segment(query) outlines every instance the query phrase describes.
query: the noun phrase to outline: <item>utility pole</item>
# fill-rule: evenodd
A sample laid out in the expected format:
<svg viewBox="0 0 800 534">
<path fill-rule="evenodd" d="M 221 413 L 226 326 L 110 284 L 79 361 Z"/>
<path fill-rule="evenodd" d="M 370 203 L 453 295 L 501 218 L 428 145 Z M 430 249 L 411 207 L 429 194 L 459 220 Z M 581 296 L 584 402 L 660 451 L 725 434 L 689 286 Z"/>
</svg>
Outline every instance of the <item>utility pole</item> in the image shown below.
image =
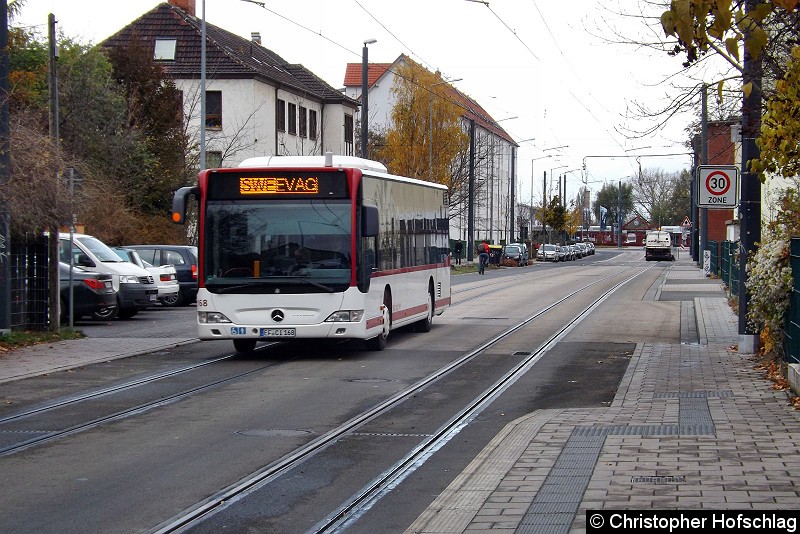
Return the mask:
<svg viewBox="0 0 800 534">
<path fill-rule="evenodd" d="M 510 229 L 507 243 L 515 242 L 515 232 L 516 228 L 515 217 L 515 198 L 516 154 L 515 146 L 511 145 L 511 165 L 510 188 Z"/>
<path fill-rule="evenodd" d="M 49 78 L 50 96 L 49 131 L 51 138 L 53 152 L 52 157 L 53 163 L 52 167 L 55 184 L 54 190 L 57 196 L 60 181 L 59 124 L 58 82 L 56 61 L 58 57 L 56 38 L 56 22 L 55 17 L 52 13 L 48 15 Z M 48 302 L 49 316 L 49 330 L 57 331 L 60 325 L 59 316 L 59 265 L 58 258 L 59 226 L 56 222 L 52 222 L 48 238 L 48 260 L 49 294 Z"/>
<path fill-rule="evenodd" d="M 368 45 L 377 42 L 376 39 L 368 39 L 363 42 L 362 55 L 362 73 L 361 96 L 361 134 L 360 138 L 361 144 L 361 157 L 366 159 L 369 157 L 368 148 L 368 74 L 369 67 L 368 52 Z"/>
<path fill-rule="evenodd" d="M 543 171 L 543 201 L 542 199 L 543 206 L 541 220 L 542 218 L 542 229 L 543 239 L 542 243 L 546 243 L 547 239 L 546 222 L 545 222 L 547 210 L 547 197 L 546 193 L 547 185 L 547 176 L 546 171 Z"/>
<path fill-rule="evenodd" d="M 467 262 L 470 263 L 473 261 L 474 237 L 474 217 L 475 183 L 475 120 L 470 118 L 469 127 L 469 171 L 468 194 L 468 234 L 467 257 Z"/>
<path fill-rule="evenodd" d="M 8 91 L 8 75 L 9 67 L 8 44 L 8 7 L 7 0 L 0 0 L 0 54 L 0 186 L 5 186 L 10 180 L 10 138 Z M 11 332 L 11 281 L 10 258 L 8 254 L 10 241 L 10 215 L 6 204 L 0 200 L 0 334 Z"/>
<path fill-rule="evenodd" d="M 617 237 L 618 249 L 622 249 L 622 241 L 621 243 L 623 218 L 622 213 L 622 183 L 620 179 L 618 190 L 618 198 L 617 221 Z"/>
<path fill-rule="evenodd" d="M 743 84 L 752 83 L 751 94 L 743 96 L 742 115 L 742 146 L 741 187 L 739 207 L 740 213 L 740 252 L 738 304 L 738 353 L 755 353 L 759 345 L 759 335 L 748 322 L 747 318 L 749 299 L 746 288 L 748 277 L 746 268 L 747 258 L 757 250 L 757 244 L 761 239 L 761 230 L 760 181 L 758 175 L 749 170 L 749 161 L 758 158 L 760 154 L 755 140 L 759 133 L 761 124 L 762 86 L 762 64 L 761 55 L 754 59 L 745 45 L 743 64 Z M 751 15 L 758 5 L 758 0 L 745 0 L 745 12 Z M 744 29 L 745 39 L 749 36 L 750 28 Z"/>
<path fill-rule="evenodd" d="M 701 165 L 708 165 L 708 131 L 707 108 L 707 86 L 704 82 L 702 86 L 701 119 L 701 144 L 700 148 L 701 158 Z M 700 244 L 699 257 L 704 263 L 704 254 L 708 246 L 708 216 L 709 212 L 708 208 L 701 208 L 700 221 Z M 704 269 L 705 265 L 701 264 Z"/>
</svg>

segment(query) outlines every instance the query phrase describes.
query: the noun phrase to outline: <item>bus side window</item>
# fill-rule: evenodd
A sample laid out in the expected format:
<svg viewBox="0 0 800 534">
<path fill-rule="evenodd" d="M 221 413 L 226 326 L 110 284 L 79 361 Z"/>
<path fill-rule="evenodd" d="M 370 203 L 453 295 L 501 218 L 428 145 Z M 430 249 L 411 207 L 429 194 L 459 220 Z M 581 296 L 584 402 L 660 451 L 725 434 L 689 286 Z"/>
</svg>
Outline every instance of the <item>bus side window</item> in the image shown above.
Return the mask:
<svg viewBox="0 0 800 534">
<path fill-rule="evenodd" d="M 370 284 L 371 275 L 377 268 L 376 237 L 364 237 L 361 241 L 362 248 L 361 253 L 363 261 L 357 262 L 357 279 L 359 290 L 363 292 L 368 291 Z"/>
</svg>

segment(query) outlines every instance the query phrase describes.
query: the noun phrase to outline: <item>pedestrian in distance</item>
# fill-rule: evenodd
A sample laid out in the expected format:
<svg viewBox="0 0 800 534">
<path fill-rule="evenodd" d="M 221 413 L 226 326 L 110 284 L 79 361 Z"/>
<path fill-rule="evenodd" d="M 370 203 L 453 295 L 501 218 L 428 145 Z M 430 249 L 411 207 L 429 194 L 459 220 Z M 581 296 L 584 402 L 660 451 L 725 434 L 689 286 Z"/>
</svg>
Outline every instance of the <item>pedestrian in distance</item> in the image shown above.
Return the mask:
<svg viewBox="0 0 800 534">
<path fill-rule="evenodd" d="M 489 245 L 484 241 L 478 245 L 478 255 L 479 259 L 478 268 L 478 273 L 483 275 L 486 267 L 489 261 Z"/>
<path fill-rule="evenodd" d="M 454 249 L 455 254 L 456 258 L 456 264 L 459 265 L 461 264 L 461 257 L 463 249 L 463 244 L 460 240 L 455 242 Z"/>
</svg>

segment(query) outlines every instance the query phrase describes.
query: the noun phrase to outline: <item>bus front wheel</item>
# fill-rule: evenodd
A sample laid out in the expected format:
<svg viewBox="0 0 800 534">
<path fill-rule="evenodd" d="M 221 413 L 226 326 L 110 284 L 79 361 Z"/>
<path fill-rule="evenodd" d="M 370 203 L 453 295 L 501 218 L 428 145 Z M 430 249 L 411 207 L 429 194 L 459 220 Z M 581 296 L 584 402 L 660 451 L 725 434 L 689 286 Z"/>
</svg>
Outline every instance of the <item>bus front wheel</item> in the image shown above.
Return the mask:
<svg viewBox="0 0 800 534">
<path fill-rule="evenodd" d="M 256 339 L 234 339 L 233 344 L 236 351 L 242 353 L 248 353 L 253 352 L 256 346 Z"/>
<path fill-rule="evenodd" d="M 382 328 L 379 335 L 370 339 L 366 340 L 366 345 L 369 350 L 376 351 L 381 351 L 385 349 L 391 329 L 391 295 L 387 289 L 384 294 L 382 310 Z"/>
</svg>

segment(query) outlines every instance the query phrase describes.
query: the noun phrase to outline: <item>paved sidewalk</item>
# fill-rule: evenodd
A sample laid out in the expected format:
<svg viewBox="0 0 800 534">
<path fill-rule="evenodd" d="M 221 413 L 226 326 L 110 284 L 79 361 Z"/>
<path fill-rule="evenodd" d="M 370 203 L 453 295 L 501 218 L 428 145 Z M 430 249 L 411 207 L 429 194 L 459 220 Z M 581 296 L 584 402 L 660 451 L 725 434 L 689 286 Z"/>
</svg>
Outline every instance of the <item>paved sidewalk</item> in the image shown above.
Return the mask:
<svg viewBox="0 0 800 534">
<path fill-rule="evenodd" d="M 18 349 L 0 356 L 0 383 L 66 370 L 86 365 L 167 349 L 181 344 L 197 342 L 198 338 L 184 337 L 143 337 L 122 336 L 118 337 L 93 337 L 49 343 Z"/>
<path fill-rule="evenodd" d="M 508 425 L 406 531 L 410 533 L 512 532 L 527 533 L 585 532 L 586 528 L 585 510 L 601 509 L 630 510 L 765 509 L 800 510 L 800 413 L 789 405 L 786 392 L 775 391 L 754 367 L 753 355 L 736 353 L 738 323 L 725 298 L 694 298 L 692 315 L 684 312 L 692 303 L 682 302 L 682 344 L 639 344 L 610 408 L 590 409 L 539 410 Z M 696 283 L 720 284 L 712 280 L 698 280 L 700 270 L 670 269 L 660 291 L 688 289 L 681 284 L 693 284 L 693 291 L 707 292 Z"/>
</svg>

